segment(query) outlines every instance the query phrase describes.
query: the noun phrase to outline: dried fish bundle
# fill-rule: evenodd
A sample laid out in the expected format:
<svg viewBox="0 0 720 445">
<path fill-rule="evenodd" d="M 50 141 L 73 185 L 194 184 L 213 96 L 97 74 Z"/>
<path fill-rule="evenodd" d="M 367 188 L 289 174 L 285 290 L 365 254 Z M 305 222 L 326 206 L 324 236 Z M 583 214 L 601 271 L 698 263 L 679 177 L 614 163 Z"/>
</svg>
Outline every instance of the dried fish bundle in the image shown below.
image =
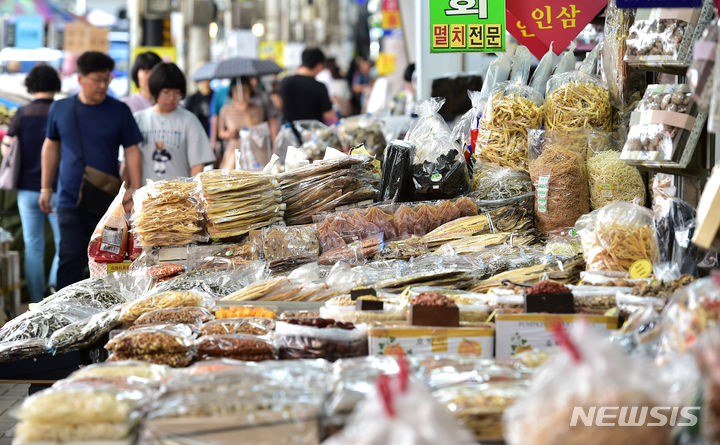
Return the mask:
<svg viewBox="0 0 720 445">
<path fill-rule="evenodd" d="M 282 195 L 282 201 L 285 206 L 284 219 L 290 225 L 313 223 L 313 215 L 333 211 L 338 207 L 366 201 L 374 201 L 377 197 L 380 184 L 379 176 L 373 171 L 372 158 L 354 156 L 335 160 L 321 161 L 278 175 L 279 184 Z"/>
<path fill-rule="evenodd" d="M 539 239 L 535 231 L 521 232 L 523 233 L 511 232 L 503 232 L 488 234 L 477 235 L 449 242 L 436 249 L 435 253 L 442 255 L 459 255 L 476 253 L 490 247 L 504 244 L 508 244 L 512 246 L 525 246 L 537 243 Z"/>
<path fill-rule="evenodd" d="M 147 249 L 158 246 L 167 246 L 184 245 L 194 242 L 208 240 L 203 228 L 203 218 L 200 205 L 195 193 L 195 184 L 187 178 L 150 182 L 146 185 L 134 193 L 135 206 L 131 220 L 133 231 L 142 247 Z"/>
<path fill-rule="evenodd" d="M 276 190 L 277 184 L 273 176 L 255 172 L 236 170 L 212 170 L 199 174 L 198 179 L 200 186 L 200 196 L 203 203 L 206 217 L 208 234 L 214 239 L 224 239 L 236 237 L 246 234 L 252 230 L 261 228 L 282 220 L 285 207 L 281 202 L 280 193 Z"/>
</svg>

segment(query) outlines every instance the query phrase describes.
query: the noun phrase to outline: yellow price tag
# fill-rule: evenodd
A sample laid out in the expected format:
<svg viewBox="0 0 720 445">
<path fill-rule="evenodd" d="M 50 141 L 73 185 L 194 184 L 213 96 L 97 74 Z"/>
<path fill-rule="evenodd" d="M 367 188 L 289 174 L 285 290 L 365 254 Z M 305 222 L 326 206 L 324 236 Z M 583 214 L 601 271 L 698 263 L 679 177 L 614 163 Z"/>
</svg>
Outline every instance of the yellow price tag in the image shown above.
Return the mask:
<svg viewBox="0 0 720 445">
<path fill-rule="evenodd" d="M 635 279 L 649 278 L 652 273 L 653 269 L 653 265 L 651 261 L 647 259 L 643 259 L 635 262 L 630 266 L 629 270 L 629 274 L 630 278 Z"/>
</svg>

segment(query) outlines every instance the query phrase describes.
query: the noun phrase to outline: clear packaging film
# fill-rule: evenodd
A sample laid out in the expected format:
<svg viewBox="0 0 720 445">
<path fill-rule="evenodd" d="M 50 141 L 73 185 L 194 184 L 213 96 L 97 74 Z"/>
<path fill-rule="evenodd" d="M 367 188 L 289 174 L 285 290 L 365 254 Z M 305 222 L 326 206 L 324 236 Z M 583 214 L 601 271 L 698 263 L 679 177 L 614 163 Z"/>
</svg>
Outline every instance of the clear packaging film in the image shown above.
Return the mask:
<svg viewBox="0 0 720 445">
<path fill-rule="evenodd" d="M 189 177 L 155 182 L 149 181 L 147 185 L 137 190 L 133 196 L 134 208 L 131 220 L 133 232 L 141 246 L 146 249 L 158 246 L 178 246 L 200 241 L 207 241 L 207 236 L 204 231 L 202 209 L 197 197 L 195 184 Z"/>
<path fill-rule="evenodd" d="M 127 378 L 135 377 L 152 381 L 159 381 L 165 378 L 169 373 L 169 368 L 161 365 L 156 365 L 138 361 L 126 361 L 124 362 L 101 363 L 86 366 L 74 372 L 69 376 L 69 380 L 93 378 L 112 378 L 116 377 Z"/>
<path fill-rule="evenodd" d="M 553 68 L 555 65 L 555 55 L 553 51 L 552 41 L 551 43 L 548 52 L 541 58 L 530 81 L 529 86 L 534 89 L 544 98 L 546 89 L 547 82 L 551 75 Z"/>
<path fill-rule="evenodd" d="M 271 340 L 244 334 L 212 334 L 202 336 L 196 341 L 197 355 L 198 359 L 227 358 L 246 361 L 257 361 L 272 360 L 276 358 L 276 353 L 275 348 Z"/>
<path fill-rule="evenodd" d="M 278 180 L 283 202 L 286 207 L 284 217 L 287 224 L 295 225 L 312 223 L 314 215 L 335 210 L 337 207 L 370 201 L 374 201 L 377 197 L 380 185 L 379 174 L 374 171 L 373 159 L 366 156 L 344 156 L 338 159 L 317 162 L 279 175 Z"/>
<path fill-rule="evenodd" d="M 463 153 L 466 160 L 471 161 L 474 155 L 478 134 L 478 124 L 483 112 L 481 105 L 482 93 L 478 91 L 468 91 L 468 96 L 471 102 L 471 108 L 460 117 L 454 125 L 452 129 L 453 140 L 459 141 L 463 149 Z"/>
<path fill-rule="evenodd" d="M 120 262 L 124 261 L 127 253 L 128 241 L 128 224 L 123 205 L 123 201 L 125 193 L 125 187 L 121 186 L 120 190 L 97 225 L 91 236 L 88 248 L 88 254 L 89 258 L 97 262 Z"/>
<path fill-rule="evenodd" d="M 234 169 L 250 171 L 257 171 L 262 170 L 271 159 L 272 153 L 272 148 L 270 128 L 267 122 L 262 123 L 240 131 L 240 146 L 232 150 L 226 150 L 220 168 Z"/>
<path fill-rule="evenodd" d="M 336 131 L 343 143 L 344 148 L 348 150 L 361 144 L 363 144 L 370 155 L 378 159 L 382 159 L 386 145 L 386 141 L 384 136 L 382 123 L 380 119 L 370 114 L 365 114 L 341 119 L 335 128 Z M 342 147 L 333 147 L 337 149 Z"/>
<path fill-rule="evenodd" d="M 583 129 L 608 130 L 612 128 L 612 109 L 607 85 L 600 78 L 576 71 L 554 75 L 548 80 L 545 98 L 544 116 L 545 122 L 545 128 L 551 130 L 568 130 Z"/>
<path fill-rule="evenodd" d="M 314 261 L 320 255 L 320 245 L 316 229 L 312 226 L 291 226 L 275 225 L 264 229 L 258 235 L 255 242 L 260 244 L 260 249 L 264 258 L 268 262 L 268 266 L 272 271 L 293 269 L 302 264 Z"/>
<path fill-rule="evenodd" d="M 692 94 L 688 85 L 648 85 L 643 98 L 632 113 L 629 133 L 621 156 L 622 160 L 634 165 L 650 165 L 687 166 L 698 143 L 699 135 L 707 117 L 706 113 L 698 112 L 697 106 L 692 98 Z"/>
<path fill-rule="evenodd" d="M 155 310 L 182 307 L 202 307 L 211 310 L 214 306 L 214 298 L 205 292 L 194 290 L 186 290 L 184 291 L 163 291 L 152 293 L 126 304 L 122 309 L 121 318 L 122 321 L 128 323 L 136 321 L 142 315 Z"/>
<path fill-rule="evenodd" d="M 133 323 L 136 325 L 142 325 L 165 324 L 171 323 L 184 324 L 199 326 L 203 323 L 212 319 L 212 313 L 207 309 L 203 307 L 180 307 L 178 308 L 160 309 L 143 314 Z"/>
<path fill-rule="evenodd" d="M 210 335 L 229 335 L 244 334 L 258 336 L 268 336 L 274 331 L 275 321 L 272 319 L 260 317 L 250 317 L 246 318 L 229 318 L 214 320 L 203 324 L 198 331 L 199 336 Z"/>
<path fill-rule="evenodd" d="M 347 358 L 367 355 L 367 331 L 364 325 L 356 326 L 339 322 L 330 323 L 323 319 L 311 319 L 309 320 L 291 320 L 287 322 L 277 322 L 276 327 L 276 342 L 281 360 L 292 359 L 310 359 L 323 358 L 329 361 L 334 361 L 341 358 Z"/>
<path fill-rule="evenodd" d="M 662 346 L 664 351 L 673 352 L 685 352 L 694 347 L 700 337 L 705 333 L 717 329 L 720 318 L 720 289 L 716 276 L 701 279 L 675 292 L 671 300 L 663 312 L 663 322 Z"/>
<path fill-rule="evenodd" d="M 289 145 L 303 150 L 309 160 L 320 160 L 324 158 L 326 148 L 330 147 L 338 149 L 342 148 L 342 143 L 339 138 L 333 130 L 321 122 L 314 120 L 298 120 L 284 125 L 279 131 L 275 139 L 274 148 L 274 152 L 279 158 L 281 163 L 284 164 Z"/>
<path fill-rule="evenodd" d="M 489 164 L 477 163 L 474 167 L 473 183 L 471 195 L 472 197 L 484 202 L 495 202 L 519 197 L 533 192 L 533 186 L 529 174 L 525 171 L 496 166 Z"/>
<path fill-rule="evenodd" d="M 563 227 L 572 227 L 581 216 L 589 212 L 590 208 L 587 174 L 585 163 L 585 155 L 587 148 L 587 137 L 585 131 L 579 130 L 571 132 L 538 130 L 529 132 L 530 175 L 536 191 L 535 214 L 540 231 L 544 233 Z"/>
<path fill-rule="evenodd" d="M 658 244 L 652 212 L 647 208 L 624 202 L 615 202 L 581 217 L 574 226 L 580 236 L 583 249 L 583 254 L 589 271 L 618 271 L 627 272 L 634 263 L 641 260 L 647 260 L 654 264 L 659 260 Z"/>
<path fill-rule="evenodd" d="M 553 72 L 553 76 L 554 75 L 575 71 L 575 56 L 574 54 L 576 46 L 574 41 L 572 41 L 569 47 L 562 54 Z"/>
<path fill-rule="evenodd" d="M 588 132 L 587 170 L 591 209 L 596 210 L 614 201 L 635 202 L 643 206 L 646 200 L 646 189 L 644 181 L 639 171 L 621 160 L 620 145 L 617 134 L 602 132 Z"/>
<path fill-rule="evenodd" d="M 274 176 L 262 173 L 237 170 L 211 170 L 199 174 L 196 179 L 199 185 L 201 200 L 207 220 L 207 230 L 211 239 L 224 239 L 236 237 L 246 234 L 252 230 L 260 228 L 282 220 L 284 209 Z"/>
<path fill-rule="evenodd" d="M 526 85 L 528 81 L 532 59 L 530 52 L 527 47 L 520 45 L 516 49 L 513 55 L 513 61 L 509 78 L 510 82 L 522 85 Z"/>
<path fill-rule="evenodd" d="M 533 88 L 509 82 L 504 82 L 496 85 L 491 94 L 479 125 L 475 157 L 482 162 L 493 164 L 514 169 L 527 170 L 527 131 L 531 129 L 539 129 L 543 121 L 543 97 Z"/>
<path fill-rule="evenodd" d="M 172 353 L 179 353 L 186 352 L 193 345 L 194 337 L 192 330 L 187 325 L 162 325 L 154 326 L 140 326 L 126 330 L 115 336 L 104 346 L 106 350 L 126 356 L 136 356 L 149 354 Z"/>
</svg>

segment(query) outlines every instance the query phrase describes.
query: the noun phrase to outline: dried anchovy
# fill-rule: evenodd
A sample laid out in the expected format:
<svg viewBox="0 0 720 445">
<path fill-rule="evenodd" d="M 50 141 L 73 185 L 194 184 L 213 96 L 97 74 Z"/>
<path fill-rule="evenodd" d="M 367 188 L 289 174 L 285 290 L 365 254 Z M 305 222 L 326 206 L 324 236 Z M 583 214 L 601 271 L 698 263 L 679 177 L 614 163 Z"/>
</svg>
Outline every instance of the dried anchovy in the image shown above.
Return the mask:
<svg viewBox="0 0 720 445">
<path fill-rule="evenodd" d="M 71 324 L 88 318 L 101 310 L 94 307 L 82 306 L 58 305 L 48 306 L 41 309 L 27 312 L 8 322 L 0 331 L 0 341 L 4 342 L 31 339 L 47 339 L 54 333 L 60 329 Z"/>
<path fill-rule="evenodd" d="M 38 305 L 38 309 L 59 303 L 66 303 L 90 306 L 97 306 L 102 309 L 107 309 L 119 304 L 125 303 L 127 299 L 123 294 L 121 290 L 121 280 L 117 279 L 111 279 L 103 276 L 84 280 L 64 288 L 44 300 Z"/>
<path fill-rule="evenodd" d="M 120 313 L 119 309 L 112 309 L 92 316 L 89 320 L 74 323 L 55 332 L 50 339 L 49 345 L 54 351 L 59 352 L 74 349 L 80 349 L 95 345 L 107 334 L 113 329 L 120 325 Z"/>
</svg>

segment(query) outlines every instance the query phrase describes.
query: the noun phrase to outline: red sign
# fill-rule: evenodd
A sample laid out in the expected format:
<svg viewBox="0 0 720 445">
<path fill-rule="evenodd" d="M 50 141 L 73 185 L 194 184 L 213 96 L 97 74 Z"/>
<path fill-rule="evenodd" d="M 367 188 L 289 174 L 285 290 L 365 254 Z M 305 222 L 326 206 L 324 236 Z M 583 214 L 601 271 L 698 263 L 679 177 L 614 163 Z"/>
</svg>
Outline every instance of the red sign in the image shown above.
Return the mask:
<svg viewBox="0 0 720 445">
<path fill-rule="evenodd" d="M 397 0 L 383 0 L 382 3 L 382 11 L 385 12 L 395 11 L 399 11 L 399 1 Z"/>
<path fill-rule="evenodd" d="M 539 59 L 549 50 L 549 45 L 535 35 L 528 31 L 527 27 L 522 24 L 509 10 L 506 10 L 506 26 L 508 31 L 514 36 L 518 43 L 527 47 L 531 53 Z"/>
<path fill-rule="evenodd" d="M 544 0 L 540 3 L 532 0 L 507 0 L 508 17 L 507 22 L 507 28 L 516 39 L 521 39 L 535 38 L 540 40 L 544 45 L 545 51 L 540 51 L 539 45 L 534 45 L 534 49 L 527 45 L 529 49 L 537 58 L 541 58 L 549 46 L 553 41 L 553 50 L 558 55 L 562 52 L 607 4 L 607 0 Z M 511 27 L 510 15 L 514 16 Z M 519 20 L 520 26 L 516 25 Z"/>
</svg>

